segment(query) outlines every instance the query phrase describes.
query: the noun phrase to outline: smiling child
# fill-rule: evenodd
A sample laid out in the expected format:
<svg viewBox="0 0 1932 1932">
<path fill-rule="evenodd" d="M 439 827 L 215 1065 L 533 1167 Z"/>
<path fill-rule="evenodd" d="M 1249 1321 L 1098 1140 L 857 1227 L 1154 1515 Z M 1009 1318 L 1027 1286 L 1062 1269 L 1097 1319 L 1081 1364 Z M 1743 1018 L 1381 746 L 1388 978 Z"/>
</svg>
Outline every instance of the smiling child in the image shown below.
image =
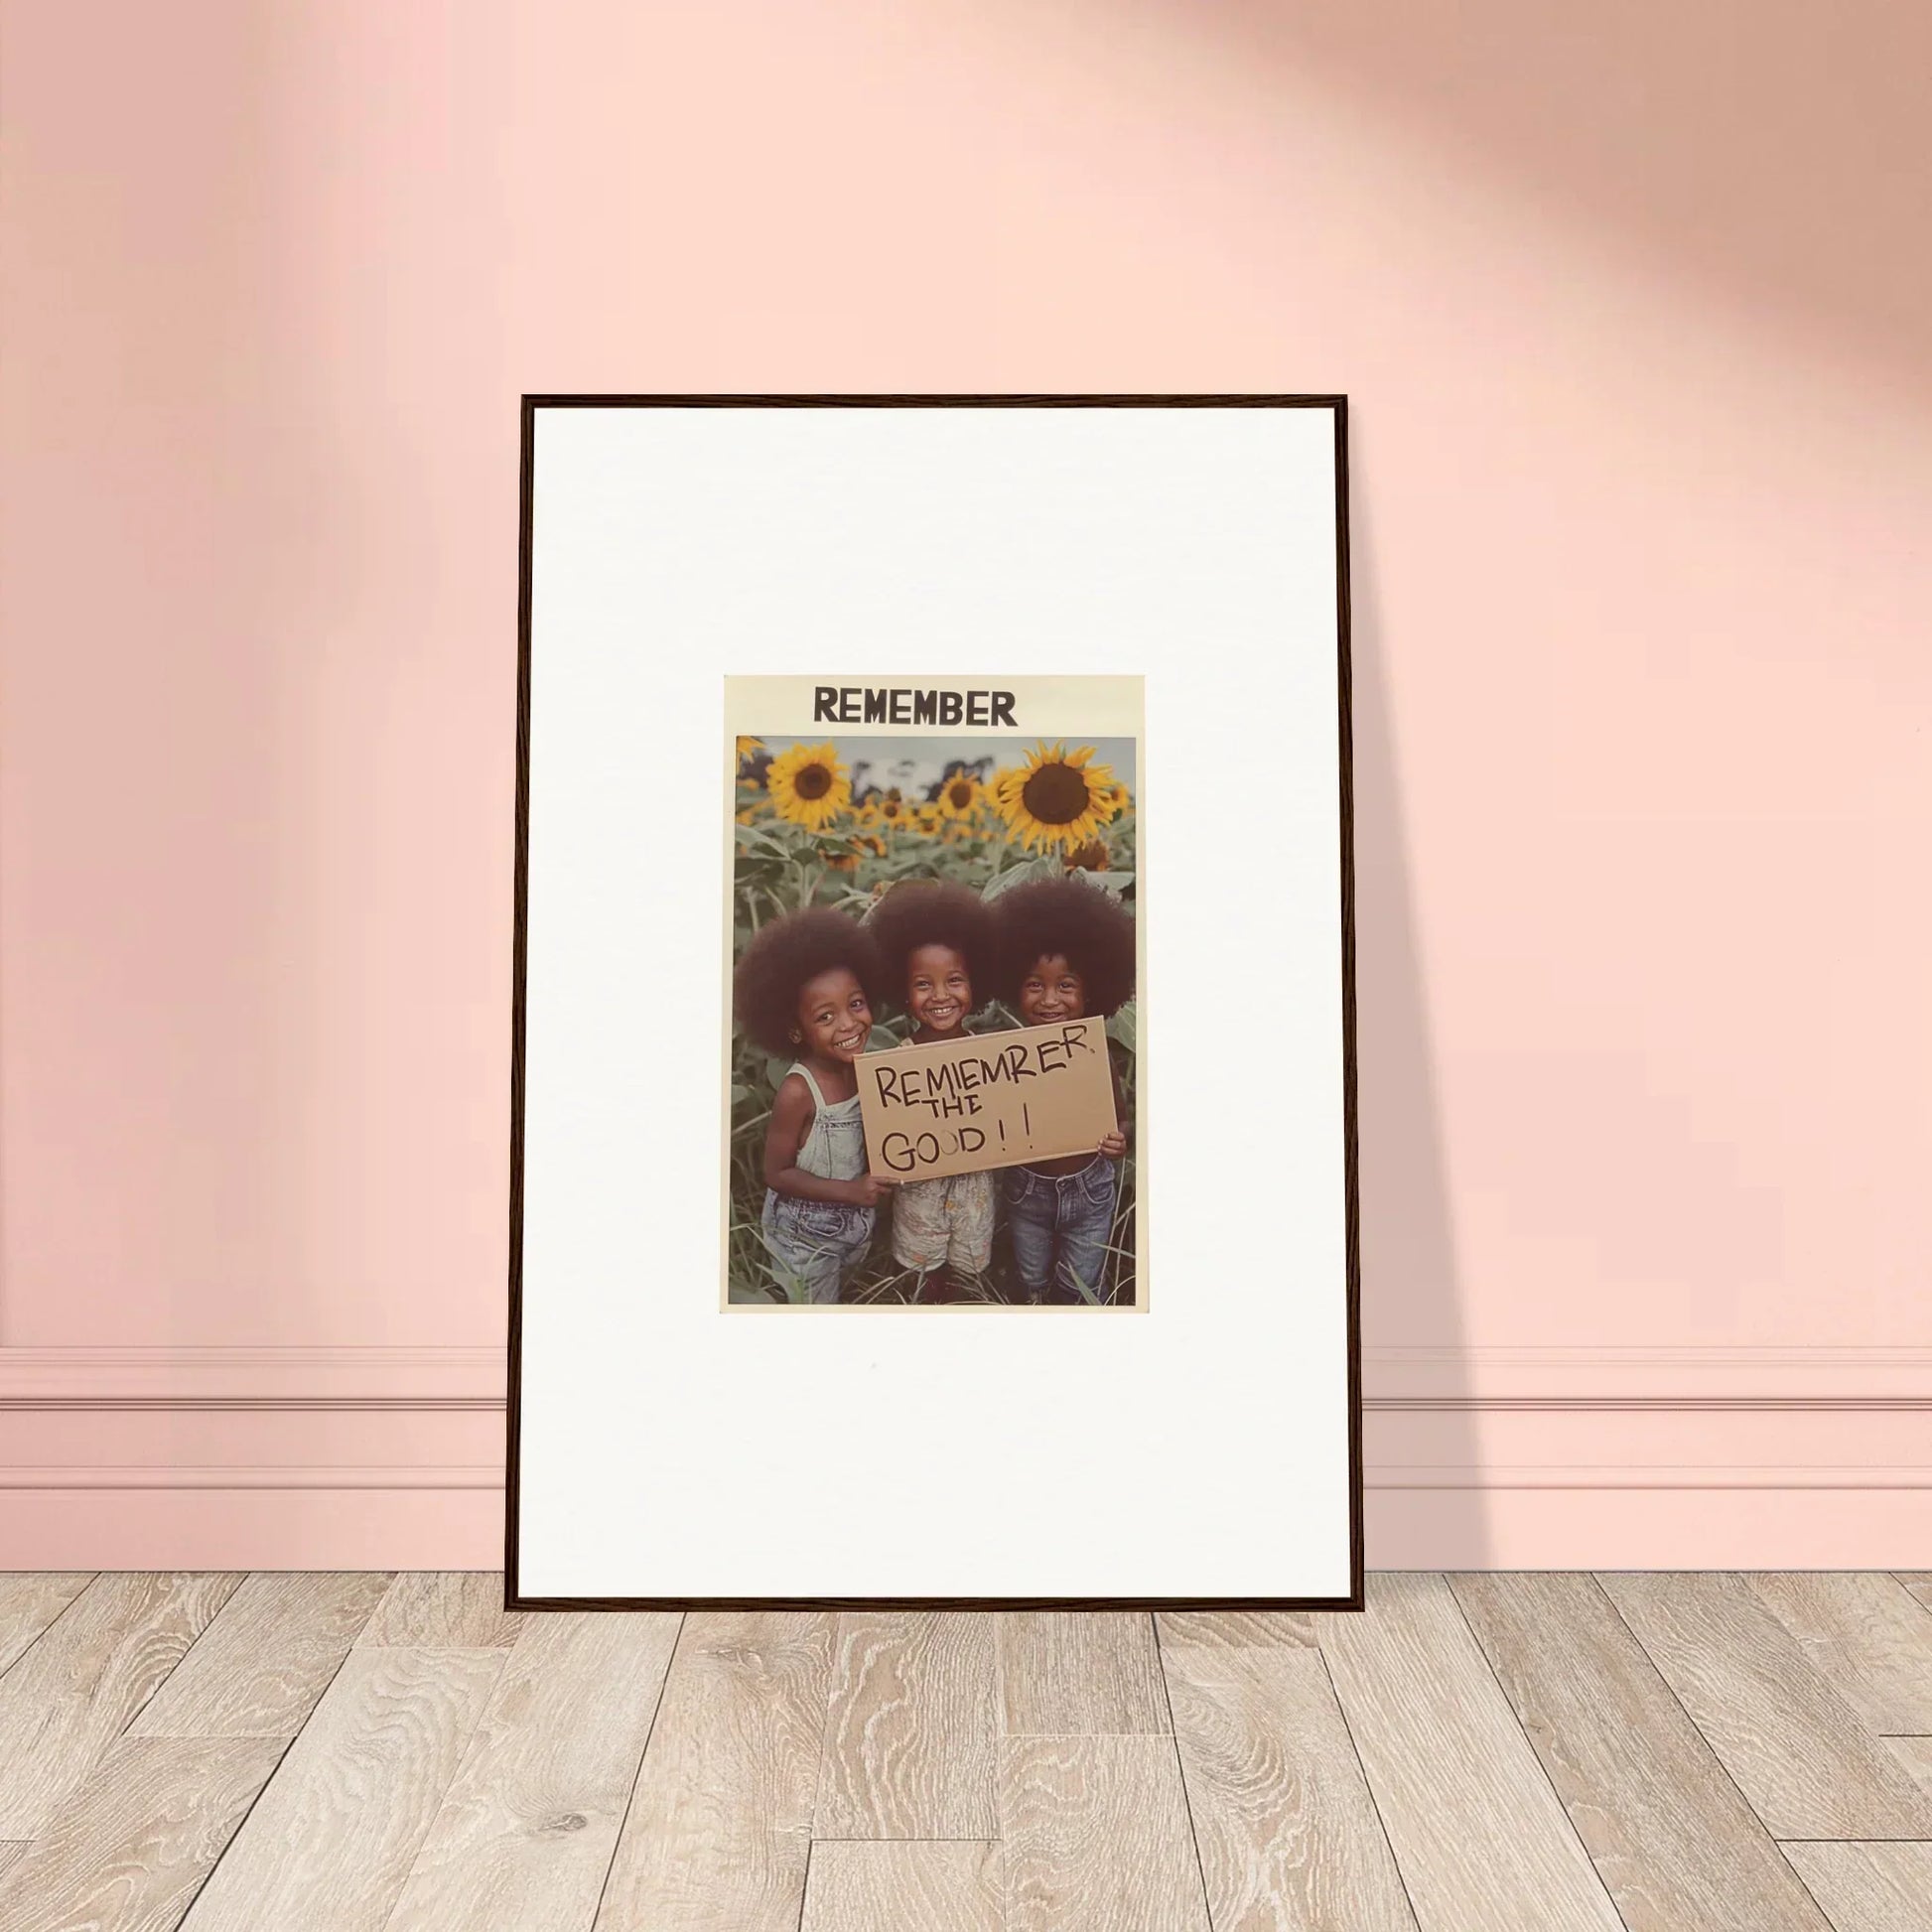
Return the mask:
<svg viewBox="0 0 1932 1932">
<path fill-rule="evenodd" d="M 881 983 L 879 955 L 870 934 L 848 915 L 825 908 L 810 908 L 772 921 L 759 929 L 739 962 L 734 981 L 734 1011 L 753 1039 L 769 1053 L 796 1055 L 775 1096 L 765 1138 L 763 1172 L 766 1186 L 761 1221 L 765 1244 L 789 1300 L 836 1304 L 844 1278 L 864 1259 L 873 1238 L 877 1205 L 892 1185 L 869 1175 L 855 1065 L 871 1038 L 874 999 Z"/>
<path fill-rule="evenodd" d="M 1133 995 L 1137 935 L 1133 917 L 1112 896 L 1075 875 L 1018 886 L 996 901 L 1002 965 L 998 990 L 1024 1027 L 1055 1025 L 1091 1016 L 1110 1017 Z M 1118 1183 L 1118 1165 L 1127 1148 L 1120 1128 L 1099 1140 L 1095 1151 L 1006 1170 L 1004 1187 L 1017 1271 L 1029 1301 L 1096 1305 L 1109 1301 L 1106 1264 Z M 1122 1102 L 1115 1080 L 1116 1118 Z"/>
<path fill-rule="evenodd" d="M 934 1044 L 964 1037 L 968 1017 L 990 997 L 998 952 L 992 912 L 977 895 L 961 886 L 925 881 L 904 881 L 891 889 L 867 921 L 880 950 L 890 996 L 902 1004 L 913 1025 L 911 1044 Z M 921 1276 L 915 1298 L 928 1304 L 958 1299 L 961 1277 L 983 1277 L 991 1261 L 996 1191 L 991 1173 L 946 1175 L 900 1185 L 894 1198 L 893 1251 L 897 1264 Z"/>
</svg>

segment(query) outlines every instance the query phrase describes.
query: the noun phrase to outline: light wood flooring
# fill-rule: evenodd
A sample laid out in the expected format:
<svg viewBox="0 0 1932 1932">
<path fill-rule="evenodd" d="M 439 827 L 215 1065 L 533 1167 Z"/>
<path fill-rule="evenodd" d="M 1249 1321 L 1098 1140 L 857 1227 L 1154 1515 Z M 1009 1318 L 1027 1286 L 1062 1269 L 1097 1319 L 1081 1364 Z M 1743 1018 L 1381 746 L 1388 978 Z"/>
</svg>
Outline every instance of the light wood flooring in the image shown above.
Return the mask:
<svg viewBox="0 0 1932 1932">
<path fill-rule="evenodd" d="M 494 1575 L 0 1576 L 0 1932 L 1925 1932 L 1932 1927 L 1932 1575 L 1376 1575 L 1365 1615 L 1014 1612 L 505 1614 Z"/>
</svg>

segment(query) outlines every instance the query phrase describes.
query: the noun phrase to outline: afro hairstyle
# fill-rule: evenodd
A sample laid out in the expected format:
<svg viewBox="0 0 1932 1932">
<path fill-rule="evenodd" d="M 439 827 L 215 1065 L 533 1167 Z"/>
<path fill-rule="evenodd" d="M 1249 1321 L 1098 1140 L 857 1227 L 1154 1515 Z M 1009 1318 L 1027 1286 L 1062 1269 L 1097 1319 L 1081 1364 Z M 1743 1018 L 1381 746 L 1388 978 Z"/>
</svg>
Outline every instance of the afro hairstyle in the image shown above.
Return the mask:
<svg viewBox="0 0 1932 1932">
<path fill-rule="evenodd" d="M 734 975 L 733 1000 L 735 1016 L 753 1040 L 772 1054 L 781 1055 L 793 1048 L 800 991 L 811 979 L 837 967 L 849 968 L 874 1004 L 879 1002 L 884 981 L 877 947 L 868 931 L 847 914 L 829 908 L 812 907 L 771 920 L 755 935 L 740 958 Z"/>
<path fill-rule="evenodd" d="M 996 900 L 1002 962 L 998 991 L 1018 1015 L 1019 990 L 1032 966 L 1041 957 L 1063 956 L 1085 982 L 1087 1014 L 1110 1017 L 1133 996 L 1136 968 L 1136 927 L 1134 917 L 1109 891 L 1088 885 L 1075 875 L 1038 880 L 1013 888 Z"/>
<path fill-rule="evenodd" d="M 923 945 L 942 944 L 959 953 L 965 961 L 975 1007 L 983 1007 L 997 996 L 1001 956 L 993 911 L 978 895 L 960 885 L 924 880 L 905 880 L 894 886 L 873 908 L 866 923 L 877 943 L 888 982 L 887 999 L 902 1011 L 906 1005 L 909 954 Z"/>
</svg>

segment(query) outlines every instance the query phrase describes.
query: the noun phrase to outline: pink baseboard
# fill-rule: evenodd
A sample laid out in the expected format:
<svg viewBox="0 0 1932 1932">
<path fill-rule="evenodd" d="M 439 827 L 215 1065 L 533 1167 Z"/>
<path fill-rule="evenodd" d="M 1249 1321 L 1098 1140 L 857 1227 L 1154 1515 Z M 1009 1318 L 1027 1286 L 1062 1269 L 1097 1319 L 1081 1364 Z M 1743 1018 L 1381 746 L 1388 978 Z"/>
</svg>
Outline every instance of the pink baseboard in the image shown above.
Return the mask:
<svg viewBox="0 0 1932 1932">
<path fill-rule="evenodd" d="M 0 1568 L 19 1570 L 146 1569 L 288 1570 L 500 1569 L 502 1563 L 503 1513 L 501 1489 L 253 1489 L 179 1488 L 8 1490 L 0 1494 Z"/>
<path fill-rule="evenodd" d="M 1932 1492 L 1924 1488 L 1756 1488 L 1450 1490 L 1370 1485 L 1365 1498 L 1369 1566 L 1380 1569 L 1925 1568 L 1932 1564 Z M 502 1560 L 502 1497 L 498 1489 L 148 1488 L 10 1490 L 0 1493 L 0 1567 L 11 1569 L 497 1569 Z"/>
<path fill-rule="evenodd" d="M 1366 1495 L 1367 1556 L 1371 1569 L 1922 1569 L 1932 1558 L 1932 1488 L 1641 1488 L 1440 1490 L 1370 1488 Z"/>
<path fill-rule="evenodd" d="M 1932 1355 L 1922 1350 L 1379 1350 L 1365 1358 L 1364 1458 L 1369 1561 L 1379 1568 L 1932 1567 Z M 496 1568 L 502 1548 L 503 1372 L 499 1349 L 0 1350 L 0 1568 Z"/>
</svg>

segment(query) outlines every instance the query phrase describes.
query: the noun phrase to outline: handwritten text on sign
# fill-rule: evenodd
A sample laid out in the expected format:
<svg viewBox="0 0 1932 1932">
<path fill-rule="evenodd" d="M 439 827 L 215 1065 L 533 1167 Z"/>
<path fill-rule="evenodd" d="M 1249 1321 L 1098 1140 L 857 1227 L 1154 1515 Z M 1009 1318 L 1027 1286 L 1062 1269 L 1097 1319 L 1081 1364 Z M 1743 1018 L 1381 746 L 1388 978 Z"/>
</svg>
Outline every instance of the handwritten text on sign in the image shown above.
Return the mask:
<svg viewBox="0 0 1932 1932">
<path fill-rule="evenodd" d="M 857 1066 L 870 1169 L 881 1179 L 915 1180 L 1038 1161 L 1093 1150 L 1117 1125 L 1103 1021 L 1091 1018 L 1044 1027 L 963 1037 L 956 1042 L 907 1046 L 862 1055 Z"/>
</svg>

